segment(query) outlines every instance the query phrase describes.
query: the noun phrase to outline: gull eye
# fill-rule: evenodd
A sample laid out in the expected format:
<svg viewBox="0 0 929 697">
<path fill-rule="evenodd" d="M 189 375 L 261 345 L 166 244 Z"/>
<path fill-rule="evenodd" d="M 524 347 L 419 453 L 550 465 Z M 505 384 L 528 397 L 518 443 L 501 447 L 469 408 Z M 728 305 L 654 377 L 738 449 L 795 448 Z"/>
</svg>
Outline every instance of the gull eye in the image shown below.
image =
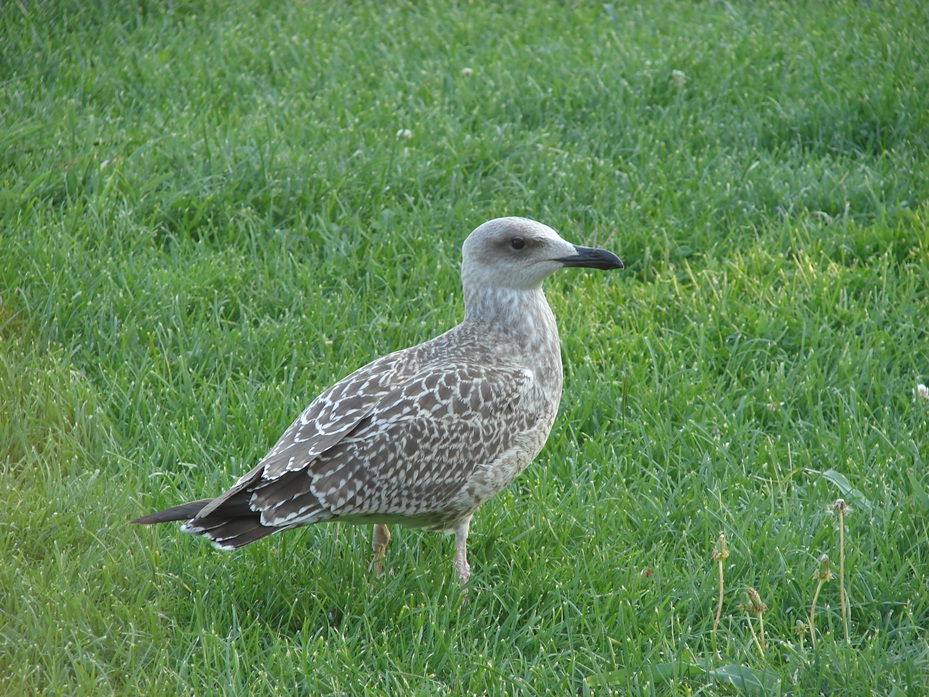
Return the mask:
<svg viewBox="0 0 929 697">
<path fill-rule="evenodd" d="M 513 237 L 510 242 L 510 246 L 515 250 L 522 250 L 525 246 L 525 240 L 520 237 Z"/>
</svg>

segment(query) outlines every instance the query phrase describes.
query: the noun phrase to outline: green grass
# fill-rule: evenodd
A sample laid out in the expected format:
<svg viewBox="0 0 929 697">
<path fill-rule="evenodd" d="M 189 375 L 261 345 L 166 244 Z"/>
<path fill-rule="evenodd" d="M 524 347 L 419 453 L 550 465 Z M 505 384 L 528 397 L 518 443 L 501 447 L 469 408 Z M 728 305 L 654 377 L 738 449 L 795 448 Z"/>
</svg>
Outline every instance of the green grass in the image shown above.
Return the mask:
<svg viewBox="0 0 929 697">
<path fill-rule="evenodd" d="M 923 694 L 929 681 L 929 404 L 914 394 L 929 375 L 929 14 L 922 3 L 521 3 L 69 2 L 48 0 L 0 5 L 0 669 L 0 692 L 11 695 L 496 694 Z M 257 461 L 306 403 L 331 382 L 378 355 L 426 339 L 462 316 L 457 274 L 460 243 L 474 226 L 497 215 L 529 215 L 576 241 L 619 252 L 628 269 L 611 275 L 566 271 L 548 283 L 548 296 L 561 325 L 566 374 L 565 398 L 552 437 L 534 466 L 475 516 L 471 537 L 472 591 L 460 605 L 447 537 L 397 529 L 381 581 L 368 574 L 369 530 L 332 525 L 286 533 L 229 555 L 167 527 L 139 530 L 126 522 L 139 514 L 221 490 Z M 850 503 L 845 535 L 851 642 L 845 643 L 836 580 L 824 584 L 816 607 L 816 648 L 795 627 L 808 618 L 821 553 L 838 560 L 834 499 Z M 752 585 L 765 603 L 766 652 L 754 645 L 742 598 Z M 714 638 L 717 572 L 711 553 L 720 530 L 729 541 L 723 614 Z"/>
</svg>

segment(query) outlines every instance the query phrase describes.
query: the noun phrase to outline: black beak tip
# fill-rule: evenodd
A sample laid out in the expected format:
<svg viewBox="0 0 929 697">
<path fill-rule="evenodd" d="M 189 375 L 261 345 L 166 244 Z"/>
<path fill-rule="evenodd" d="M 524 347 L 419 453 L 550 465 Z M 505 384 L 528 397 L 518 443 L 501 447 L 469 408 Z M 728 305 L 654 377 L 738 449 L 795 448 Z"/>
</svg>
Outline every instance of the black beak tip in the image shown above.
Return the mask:
<svg viewBox="0 0 929 697">
<path fill-rule="evenodd" d="M 574 255 L 558 259 L 565 267 L 573 267 L 594 268 L 604 270 L 624 269 L 624 265 L 621 259 L 613 253 L 603 249 L 582 247 L 576 246 Z"/>
</svg>

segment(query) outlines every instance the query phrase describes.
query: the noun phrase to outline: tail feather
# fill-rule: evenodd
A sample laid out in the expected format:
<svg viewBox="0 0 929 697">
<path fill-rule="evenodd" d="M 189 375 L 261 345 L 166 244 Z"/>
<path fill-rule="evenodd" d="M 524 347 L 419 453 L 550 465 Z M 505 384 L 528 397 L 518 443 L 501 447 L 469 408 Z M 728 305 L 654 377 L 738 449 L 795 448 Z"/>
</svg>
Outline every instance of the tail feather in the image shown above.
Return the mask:
<svg viewBox="0 0 929 697">
<path fill-rule="evenodd" d="M 205 523 L 199 519 L 188 522 L 183 528 L 185 532 L 206 537 L 217 548 L 227 550 L 238 548 L 279 531 L 283 528 L 261 525 L 260 518 L 257 514 L 249 518 L 235 518 Z"/>
<path fill-rule="evenodd" d="M 205 499 L 186 503 L 130 521 L 135 524 L 150 525 L 175 521 L 186 521 L 181 530 L 190 534 L 206 537 L 218 548 L 227 550 L 243 546 L 283 529 L 279 527 L 262 525 L 260 513 L 252 510 L 249 506 L 246 493 L 224 500 L 221 505 L 201 517 L 202 513 L 215 499 Z"/>
<path fill-rule="evenodd" d="M 190 502 L 178 505 L 168 509 L 144 516 L 131 521 L 134 524 L 149 525 L 175 521 L 183 521 L 190 520 L 196 517 L 201 510 L 214 499 L 203 499 L 196 501 Z"/>
</svg>

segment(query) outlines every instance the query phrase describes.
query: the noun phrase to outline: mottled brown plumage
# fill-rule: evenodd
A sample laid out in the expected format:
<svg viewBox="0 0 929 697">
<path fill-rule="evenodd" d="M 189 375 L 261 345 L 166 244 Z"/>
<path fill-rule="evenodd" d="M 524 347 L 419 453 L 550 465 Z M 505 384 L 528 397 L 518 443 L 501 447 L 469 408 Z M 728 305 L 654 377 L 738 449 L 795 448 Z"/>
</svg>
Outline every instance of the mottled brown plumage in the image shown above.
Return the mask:
<svg viewBox="0 0 929 697">
<path fill-rule="evenodd" d="M 507 485 L 531 462 L 545 443 L 557 411 L 562 389 L 562 369 L 556 323 L 540 287 L 543 279 L 563 266 L 622 268 L 620 260 L 607 251 L 571 246 L 545 225 L 523 218 L 501 218 L 484 223 L 469 236 L 463 247 L 462 281 L 465 299 L 465 319 L 460 325 L 425 343 L 387 355 L 363 367 L 324 391 L 290 426 L 263 460 L 220 497 L 188 503 L 135 520 L 143 525 L 184 519 L 183 531 L 204 536 L 221 549 L 234 549 L 280 530 L 331 520 L 375 524 L 374 547 L 378 566 L 389 538 L 388 523 L 456 531 L 455 568 L 464 584 L 470 573 L 466 557 L 468 526 L 475 509 Z"/>
</svg>

